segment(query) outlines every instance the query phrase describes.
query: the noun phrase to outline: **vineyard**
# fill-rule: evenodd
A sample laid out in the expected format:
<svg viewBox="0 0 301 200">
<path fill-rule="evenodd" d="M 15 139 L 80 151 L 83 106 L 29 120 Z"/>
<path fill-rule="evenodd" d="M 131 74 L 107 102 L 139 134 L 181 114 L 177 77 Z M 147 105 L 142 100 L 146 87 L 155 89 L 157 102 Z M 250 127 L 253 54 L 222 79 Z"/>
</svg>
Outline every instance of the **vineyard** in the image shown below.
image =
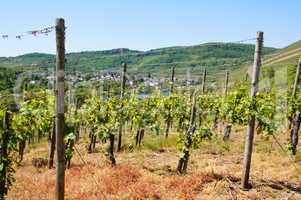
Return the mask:
<svg viewBox="0 0 301 200">
<path fill-rule="evenodd" d="M 121 64 L 119 76 L 106 82 L 93 82 L 88 85 L 75 84 L 72 80 L 76 74 L 65 70 L 65 27 L 63 19 L 58 19 L 55 29 L 57 46 L 56 69 L 54 87 L 46 87 L 42 79 L 33 76 L 25 79 L 18 96 L 12 94 L 10 89 L 1 95 L 0 116 L 1 122 L 0 199 L 172 199 L 301 199 L 301 156 L 298 142 L 301 120 L 301 96 L 300 87 L 301 59 L 293 65 L 293 80 L 283 87 L 277 87 L 276 71 L 263 61 L 263 32 L 258 32 L 255 38 L 250 40 L 256 41 L 253 67 L 248 60 L 253 54 L 249 55 L 247 60 L 242 58 L 236 65 L 247 66 L 250 72 L 241 74 L 239 79 L 234 80 L 232 71 L 226 70 L 217 75 L 205 67 L 198 80 L 189 84 L 183 84 L 177 76 L 179 66 L 184 63 L 172 63 L 165 71 L 169 75 L 156 86 L 146 86 L 129 75 L 130 65 L 125 61 Z M 10 72 L 12 77 L 19 78 L 18 72 Z M 215 83 L 209 77 L 216 76 L 220 80 Z M 276 61 L 267 55 L 267 59 L 272 64 Z M 215 87 L 221 82 L 223 87 Z M 36 81 L 41 85 L 35 86 Z"/>
</svg>

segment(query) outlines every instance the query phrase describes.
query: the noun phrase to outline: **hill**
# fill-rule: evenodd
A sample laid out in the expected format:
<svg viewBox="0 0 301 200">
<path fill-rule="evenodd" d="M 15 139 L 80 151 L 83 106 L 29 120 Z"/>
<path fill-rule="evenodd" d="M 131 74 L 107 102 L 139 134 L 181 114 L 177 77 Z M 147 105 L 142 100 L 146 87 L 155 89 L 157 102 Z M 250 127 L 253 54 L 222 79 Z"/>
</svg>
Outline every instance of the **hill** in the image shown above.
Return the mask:
<svg viewBox="0 0 301 200">
<path fill-rule="evenodd" d="M 277 88 L 287 89 L 291 86 L 295 76 L 296 68 L 298 61 L 301 56 L 301 41 L 298 41 L 284 48 L 277 50 L 270 54 L 267 54 L 263 56 L 262 64 L 262 68 L 261 79 L 267 79 L 267 73 L 273 73 L 275 78 L 274 81 Z M 246 73 L 251 74 L 252 68 L 252 64 L 243 66 L 232 73 L 232 78 L 236 80 L 240 79 L 243 76 L 241 75 Z"/>
<path fill-rule="evenodd" d="M 150 73 L 165 74 L 169 69 L 171 65 L 177 65 L 177 73 L 182 74 L 187 74 L 187 69 L 191 69 L 190 73 L 194 75 L 201 73 L 205 66 L 210 72 L 215 73 L 225 69 L 232 70 L 239 68 L 241 65 L 253 61 L 254 45 L 248 44 L 226 43 L 207 43 L 202 45 L 170 47 L 145 51 L 139 51 L 122 48 L 103 51 L 91 51 L 72 53 L 66 55 L 67 62 L 66 69 L 70 71 L 76 70 L 79 71 L 86 72 L 98 70 L 114 70 L 119 69 L 120 64 L 123 62 L 127 62 L 129 66 L 129 71 L 133 73 Z M 53 67 L 55 62 L 55 56 L 50 54 L 33 53 L 15 57 L 0 57 L 0 67 L 22 66 L 28 66 L 47 67 L 45 68 Z M 264 54 L 274 53 L 277 50 L 274 48 L 264 48 Z"/>
<path fill-rule="evenodd" d="M 278 83 L 279 84 L 283 84 L 287 83 L 290 87 L 294 78 L 298 61 L 301 56 L 301 41 L 292 44 L 283 49 L 279 50 L 272 54 L 266 57 L 263 62 L 263 66 L 266 68 L 275 70 L 276 79 Z"/>
</svg>

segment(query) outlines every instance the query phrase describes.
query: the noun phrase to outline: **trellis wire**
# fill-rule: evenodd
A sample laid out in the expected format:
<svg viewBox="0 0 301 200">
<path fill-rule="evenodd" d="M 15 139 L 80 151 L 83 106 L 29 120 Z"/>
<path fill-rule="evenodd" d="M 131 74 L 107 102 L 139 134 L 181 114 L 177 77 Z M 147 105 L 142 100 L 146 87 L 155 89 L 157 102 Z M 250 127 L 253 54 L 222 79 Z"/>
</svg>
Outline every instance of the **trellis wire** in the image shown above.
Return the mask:
<svg viewBox="0 0 301 200">
<path fill-rule="evenodd" d="M 49 33 L 54 32 L 52 31 L 56 28 L 53 26 L 49 26 L 41 29 L 33 30 L 32 30 L 16 34 L 1 34 L 0 37 L 3 39 L 15 38 L 16 39 L 22 39 L 26 36 L 30 35 L 32 36 L 45 35 L 47 36 Z"/>
</svg>

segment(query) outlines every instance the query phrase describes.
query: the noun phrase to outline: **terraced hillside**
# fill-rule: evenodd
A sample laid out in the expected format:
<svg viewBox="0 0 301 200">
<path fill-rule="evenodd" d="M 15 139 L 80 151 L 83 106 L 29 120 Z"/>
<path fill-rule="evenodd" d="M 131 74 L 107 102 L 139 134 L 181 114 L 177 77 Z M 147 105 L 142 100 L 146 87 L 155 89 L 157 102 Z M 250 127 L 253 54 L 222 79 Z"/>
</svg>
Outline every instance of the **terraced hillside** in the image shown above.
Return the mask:
<svg viewBox="0 0 301 200">
<path fill-rule="evenodd" d="M 301 56 L 301 41 L 298 41 L 284 48 L 277 50 L 272 53 L 263 55 L 262 66 L 261 80 L 267 79 L 268 74 L 273 73 L 275 78 L 275 83 L 278 88 L 287 89 L 290 87 L 294 78 L 297 64 L 299 59 Z M 232 77 L 231 76 L 232 80 L 240 80 L 245 78 L 246 74 L 251 75 L 252 69 L 252 63 L 246 65 L 239 68 L 231 73 Z"/>
<path fill-rule="evenodd" d="M 276 79 L 279 85 L 283 85 L 286 83 L 290 86 L 294 78 L 296 67 L 301 56 L 301 41 L 299 41 L 295 43 L 272 54 L 264 59 L 263 63 L 263 67 L 272 69 L 275 71 Z"/>
</svg>

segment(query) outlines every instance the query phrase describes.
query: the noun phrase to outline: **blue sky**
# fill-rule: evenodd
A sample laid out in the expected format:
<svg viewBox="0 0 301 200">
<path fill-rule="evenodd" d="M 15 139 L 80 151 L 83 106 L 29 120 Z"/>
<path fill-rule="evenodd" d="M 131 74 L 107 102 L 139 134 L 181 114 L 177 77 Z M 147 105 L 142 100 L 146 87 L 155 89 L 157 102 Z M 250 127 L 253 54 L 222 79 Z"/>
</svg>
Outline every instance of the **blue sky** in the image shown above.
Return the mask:
<svg viewBox="0 0 301 200">
<path fill-rule="evenodd" d="M 66 48 L 67 52 L 90 50 L 100 50 L 124 47 L 141 50 L 179 45 L 188 45 L 214 41 L 234 41 L 254 37 L 257 30 L 265 31 L 265 46 L 283 47 L 301 38 L 300 14 L 301 1 L 297 0 L 181 0 L 63 0 L 28 0 L 24 1 L 8 0 L 1 2 L 0 23 L 0 34 L 14 35 L 26 31 L 46 27 L 54 24 L 55 18 L 62 17 L 66 19 L 67 33 Z M 55 53 L 54 33 L 46 37 L 27 37 L 21 40 L 13 38 L 5 39 L 0 38 L 0 56 L 11 56 L 34 52 L 40 52 Z"/>
</svg>

